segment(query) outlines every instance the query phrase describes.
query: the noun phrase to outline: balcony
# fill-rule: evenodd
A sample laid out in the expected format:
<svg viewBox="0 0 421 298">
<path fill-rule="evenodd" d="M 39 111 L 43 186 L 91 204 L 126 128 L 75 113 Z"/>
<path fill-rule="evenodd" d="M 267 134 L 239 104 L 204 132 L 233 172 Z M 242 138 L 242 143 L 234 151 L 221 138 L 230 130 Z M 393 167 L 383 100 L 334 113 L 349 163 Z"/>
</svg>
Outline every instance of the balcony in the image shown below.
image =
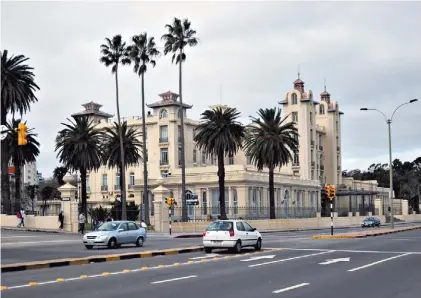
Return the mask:
<svg viewBox="0 0 421 298">
<path fill-rule="evenodd" d="M 337 149 L 338 153 L 340 151 L 340 147 L 338 145 Z"/>
<path fill-rule="evenodd" d="M 311 140 L 310 142 L 311 146 L 314 146 L 315 144 L 314 140 Z"/>
<path fill-rule="evenodd" d="M 114 190 L 116 191 L 120 191 L 121 189 L 120 185 L 114 185 Z"/>
<path fill-rule="evenodd" d="M 168 137 L 160 137 L 159 140 L 160 143 L 168 143 Z"/>
<path fill-rule="evenodd" d="M 135 185 L 133 184 L 128 184 L 128 187 L 127 187 L 129 191 L 133 191 L 135 187 Z"/>
<path fill-rule="evenodd" d="M 319 150 L 322 151 L 323 151 L 323 146 L 319 146 Z"/>
<path fill-rule="evenodd" d="M 163 165 L 168 165 L 168 160 L 161 160 L 160 163 L 161 167 Z"/>
<path fill-rule="evenodd" d="M 323 170 L 324 170 L 324 165 L 320 165 L 320 169 Z"/>
<path fill-rule="evenodd" d="M 101 188 L 101 192 L 108 192 L 108 185 L 102 185 Z"/>
<path fill-rule="evenodd" d="M 294 167 L 297 168 L 295 167 L 300 167 L 300 164 L 298 163 L 293 163 L 292 165 L 293 169 Z"/>
</svg>

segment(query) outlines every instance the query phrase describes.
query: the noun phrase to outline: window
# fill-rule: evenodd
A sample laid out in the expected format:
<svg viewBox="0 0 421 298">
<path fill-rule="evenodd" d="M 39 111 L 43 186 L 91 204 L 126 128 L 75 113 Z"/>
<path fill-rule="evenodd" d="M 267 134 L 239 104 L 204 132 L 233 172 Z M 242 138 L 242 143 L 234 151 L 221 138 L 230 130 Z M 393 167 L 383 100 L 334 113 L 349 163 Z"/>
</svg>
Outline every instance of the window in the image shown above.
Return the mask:
<svg viewBox="0 0 421 298">
<path fill-rule="evenodd" d="M 234 165 L 234 157 L 233 156 L 229 156 L 228 164 L 230 165 Z"/>
<path fill-rule="evenodd" d="M 131 171 L 129 178 L 129 184 L 131 185 L 135 185 L 135 174 L 132 172 Z"/>
<path fill-rule="evenodd" d="M 242 222 L 237 222 L 236 225 L 237 230 L 240 231 L 246 231 L 246 230 Z"/>
<path fill-rule="evenodd" d="M 207 195 L 206 190 L 202 190 L 202 215 L 207 215 Z"/>
<path fill-rule="evenodd" d="M 197 150 L 195 149 L 193 149 L 193 163 L 197 163 Z"/>
<path fill-rule="evenodd" d="M 213 155 L 211 157 L 211 164 L 213 165 L 217 165 L 216 157 L 217 156 Z"/>
<path fill-rule="evenodd" d="M 297 122 L 298 122 L 298 113 L 296 112 L 292 112 L 292 121 Z"/>
<path fill-rule="evenodd" d="M 311 159 L 311 162 L 315 161 L 314 160 L 314 156 L 313 158 L 314 153 L 312 149 L 311 152 L 311 157 L 310 155 Z"/>
<path fill-rule="evenodd" d="M 160 164 L 163 165 L 168 165 L 168 148 L 161 148 L 160 151 Z"/>
<path fill-rule="evenodd" d="M 340 122 L 336 121 L 336 130 L 338 133 L 339 129 L 339 123 Z"/>
<path fill-rule="evenodd" d="M 178 165 L 181 166 L 181 155 L 182 149 L 180 146 L 178 149 Z"/>
<path fill-rule="evenodd" d="M 161 144 L 163 142 L 168 142 L 168 126 L 166 125 L 162 126 L 160 126 L 160 140 Z"/>
<path fill-rule="evenodd" d="M 119 228 L 119 229 L 123 229 L 124 231 L 128 231 L 129 230 L 128 225 L 127 223 L 124 223 L 120 225 Z"/>
<path fill-rule="evenodd" d="M 309 116 L 310 122 L 311 125 L 313 122 L 312 112 L 310 112 L 310 118 Z"/>
<path fill-rule="evenodd" d="M 107 174 L 103 174 L 102 177 L 102 186 L 108 186 L 108 181 L 107 176 L 108 178 Z"/>
<path fill-rule="evenodd" d="M 206 156 L 205 152 L 202 152 L 201 155 L 202 160 L 202 164 L 206 164 Z"/>
<path fill-rule="evenodd" d="M 244 222 L 242 223 L 245 229 L 245 231 L 251 232 L 255 230 L 248 224 L 249 223 Z"/>
<path fill-rule="evenodd" d="M 178 126 L 178 142 L 181 142 L 181 135 L 182 133 L 181 126 Z"/>
<path fill-rule="evenodd" d="M 89 175 L 87 175 L 86 178 L 86 186 L 88 190 L 90 187 L 90 182 Z"/>
<path fill-rule="evenodd" d="M 129 222 L 128 225 L 129 230 L 138 230 L 139 228 L 135 223 L 131 222 Z"/>
<path fill-rule="evenodd" d="M 325 114 L 325 106 L 321 103 L 320 102 L 319 110 L 319 114 Z"/>
<path fill-rule="evenodd" d="M 311 178 L 310 176 L 311 180 L 315 180 L 314 177 L 314 170 L 311 170 Z"/>
<path fill-rule="evenodd" d="M 293 160 L 294 165 L 299 165 L 299 156 L 298 152 L 295 152 L 294 155 L 294 162 Z"/>
<path fill-rule="evenodd" d="M 116 182 L 115 186 L 116 184 L 116 189 L 120 189 L 120 173 L 118 172 L 117 171 L 116 175 L 115 179 L 116 177 Z"/>
<path fill-rule="evenodd" d="M 159 119 L 167 118 L 168 117 L 168 113 L 166 109 L 162 109 L 161 111 L 160 109 L 159 115 Z"/>
<path fill-rule="evenodd" d="M 292 104 L 297 104 L 297 96 L 294 92 L 291 96 L 292 102 Z"/>
</svg>

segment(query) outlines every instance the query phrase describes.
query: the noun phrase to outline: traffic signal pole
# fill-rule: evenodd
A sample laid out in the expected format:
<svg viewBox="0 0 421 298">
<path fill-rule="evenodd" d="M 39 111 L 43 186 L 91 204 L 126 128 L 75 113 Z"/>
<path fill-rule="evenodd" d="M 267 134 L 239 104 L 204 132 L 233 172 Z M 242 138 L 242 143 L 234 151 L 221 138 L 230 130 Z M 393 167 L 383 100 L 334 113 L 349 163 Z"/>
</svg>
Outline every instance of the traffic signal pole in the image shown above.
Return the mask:
<svg viewBox="0 0 421 298">
<path fill-rule="evenodd" d="M 330 206 L 331 222 L 331 235 L 333 235 L 333 202 L 331 199 Z"/>
<path fill-rule="evenodd" d="M 172 218 L 171 205 L 169 207 L 169 235 L 173 234 L 172 233 L 172 228 L 171 226 L 172 222 Z"/>
</svg>

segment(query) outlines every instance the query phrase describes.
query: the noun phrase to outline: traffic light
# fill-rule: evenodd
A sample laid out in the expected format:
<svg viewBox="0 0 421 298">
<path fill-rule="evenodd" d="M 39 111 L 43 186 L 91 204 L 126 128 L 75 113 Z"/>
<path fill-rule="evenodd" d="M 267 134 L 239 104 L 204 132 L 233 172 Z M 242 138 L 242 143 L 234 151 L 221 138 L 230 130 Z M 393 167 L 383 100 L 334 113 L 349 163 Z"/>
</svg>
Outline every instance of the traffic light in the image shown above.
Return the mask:
<svg viewBox="0 0 421 298">
<path fill-rule="evenodd" d="M 331 197 L 332 201 L 336 196 L 336 187 L 333 185 L 331 185 L 331 189 L 332 199 Z"/>
<path fill-rule="evenodd" d="M 18 136 L 18 144 L 19 146 L 26 145 L 27 143 L 27 126 L 23 123 L 19 123 L 18 126 L 17 130 Z"/>
<path fill-rule="evenodd" d="M 165 202 L 170 208 L 171 204 L 171 201 L 172 199 L 167 197 L 165 200 Z"/>
<path fill-rule="evenodd" d="M 331 186 L 330 185 L 326 185 L 325 188 L 326 194 L 329 199 L 331 199 Z"/>
</svg>

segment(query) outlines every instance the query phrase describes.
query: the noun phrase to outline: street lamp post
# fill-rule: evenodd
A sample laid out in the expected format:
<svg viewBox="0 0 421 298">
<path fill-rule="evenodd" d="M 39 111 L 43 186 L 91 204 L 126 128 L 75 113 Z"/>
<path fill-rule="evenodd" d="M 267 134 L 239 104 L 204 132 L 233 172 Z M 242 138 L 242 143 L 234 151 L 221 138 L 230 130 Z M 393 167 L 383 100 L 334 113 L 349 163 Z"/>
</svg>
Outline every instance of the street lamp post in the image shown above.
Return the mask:
<svg viewBox="0 0 421 298">
<path fill-rule="evenodd" d="M 408 102 L 402 104 L 397 107 L 392 114 L 392 115 L 389 120 L 385 114 L 381 111 L 377 109 L 366 108 L 362 108 L 359 110 L 366 111 L 376 111 L 381 113 L 384 117 L 388 126 L 389 151 L 389 176 L 390 182 L 389 201 L 391 212 L 391 226 L 393 230 L 394 228 L 393 207 L 393 178 L 392 157 L 392 147 L 391 126 L 393 118 L 393 117 L 397 110 L 401 107 L 408 104 L 413 103 L 418 101 L 418 99 L 413 99 Z"/>
</svg>

